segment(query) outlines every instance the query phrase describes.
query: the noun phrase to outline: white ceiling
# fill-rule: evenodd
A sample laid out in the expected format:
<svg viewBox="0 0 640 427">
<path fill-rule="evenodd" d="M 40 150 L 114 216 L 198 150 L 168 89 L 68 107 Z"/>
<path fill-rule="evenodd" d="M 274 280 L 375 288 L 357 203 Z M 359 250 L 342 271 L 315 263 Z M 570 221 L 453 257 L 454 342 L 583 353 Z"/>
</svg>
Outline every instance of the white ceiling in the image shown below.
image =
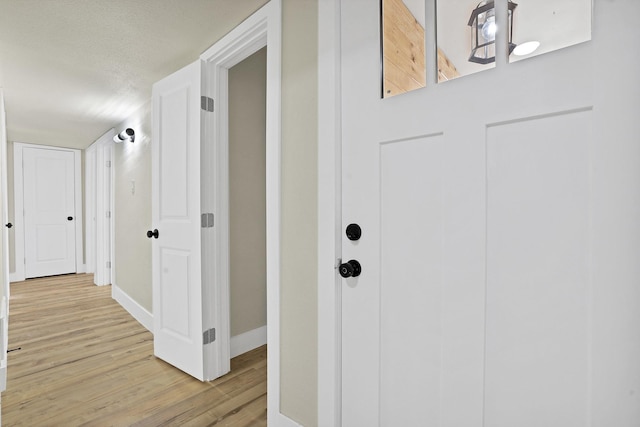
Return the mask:
<svg viewBox="0 0 640 427">
<path fill-rule="evenodd" d="M 199 54 L 265 3 L 266 0 L 0 0 L 0 85 L 4 90 L 7 118 L 8 140 L 74 148 L 85 148 L 112 127 L 123 121 L 134 111 L 150 99 L 152 83 L 198 58 Z"/>
</svg>

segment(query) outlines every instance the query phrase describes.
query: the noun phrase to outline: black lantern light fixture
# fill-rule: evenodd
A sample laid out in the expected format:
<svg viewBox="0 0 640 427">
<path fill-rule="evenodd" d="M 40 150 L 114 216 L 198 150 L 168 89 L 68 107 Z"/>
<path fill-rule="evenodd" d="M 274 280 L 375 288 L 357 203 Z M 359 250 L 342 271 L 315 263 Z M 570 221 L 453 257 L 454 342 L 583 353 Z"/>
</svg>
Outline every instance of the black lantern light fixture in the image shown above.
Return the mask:
<svg viewBox="0 0 640 427">
<path fill-rule="evenodd" d="M 495 12 L 494 1 L 481 1 L 472 12 L 468 24 L 471 28 L 471 53 L 468 61 L 482 64 L 487 64 L 495 62 L 495 37 L 497 28 L 495 18 Z M 513 14 L 517 5 L 510 0 L 508 2 L 508 37 L 509 55 L 517 45 L 512 43 L 513 25 Z"/>
</svg>

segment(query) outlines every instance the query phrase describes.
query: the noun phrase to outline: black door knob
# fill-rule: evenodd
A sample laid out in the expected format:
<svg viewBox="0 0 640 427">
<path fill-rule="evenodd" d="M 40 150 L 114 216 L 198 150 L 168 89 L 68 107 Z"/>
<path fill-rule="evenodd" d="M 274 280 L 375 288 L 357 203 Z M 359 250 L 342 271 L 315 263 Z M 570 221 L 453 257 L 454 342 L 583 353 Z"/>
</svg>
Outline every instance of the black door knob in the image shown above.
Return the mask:
<svg viewBox="0 0 640 427">
<path fill-rule="evenodd" d="M 361 228 L 358 224 L 352 223 L 353 224 L 349 224 L 346 228 L 346 235 L 348 239 L 352 241 L 356 241 L 360 239 L 362 232 Z"/>
<path fill-rule="evenodd" d="M 7 223 L 5 226 L 8 228 L 12 228 L 13 226 L 13 224 L 11 223 Z"/>
<path fill-rule="evenodd" d="M 72 221 L 73 219 L 73 217 L 72 216 L 68 216 L 67 219 L 68 221 Z"/>
<path fill-rule="evenodd" d="M 361 273 L 361 267 L 360 263 L 356 260 L 350 260 L 349 262 L 343 263 L 339 266 L 339 272 L 341 276 L 345 278 L 352 277 L 358 277 Z"/>
<path fill-rule="evenodd" d="M 152 237 L 156 239 L 159 237 L 159 233 L 157 229 L 152 230 L 154 231 L 149 230 L 146 234 L 148 238 L 152 238 Z"/>
</svg>

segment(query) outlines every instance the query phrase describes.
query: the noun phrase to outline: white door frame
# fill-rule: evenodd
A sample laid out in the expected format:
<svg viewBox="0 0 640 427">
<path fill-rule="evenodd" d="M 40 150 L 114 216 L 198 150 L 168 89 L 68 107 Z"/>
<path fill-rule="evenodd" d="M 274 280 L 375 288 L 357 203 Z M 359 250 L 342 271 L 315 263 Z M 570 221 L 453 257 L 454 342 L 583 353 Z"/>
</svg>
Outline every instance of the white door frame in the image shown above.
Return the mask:
<svg viewBox="0 0 640 427">
<path fill-rule="evenodd" d="M 203 241 L 203 257 L 211 256 L 215 263 L 203 263 L 205 277 L 215 279 L 215 290 L 205 286 L 204 298 L 209 309 L 205 309 L 206 315 L 217 316 L 204 324 L 220 324 L 220 334 L 227 344 L 218 346 L 222 352 L 226 352 L 225 360 L 229 361 L 229 276 L 228 149 L 228 70 L 266 45 L 267 49 L 266 143 L 266 188 L 267 280 L 267 328 L 268 392 L 267 405 L 269 426 L 292 426 L 297 424 L 280 413 L 280 272 L 281 150 L 281 0 L 272 0 L 264 6 L 201 55 L 201 59 L 205 64 L 203 84 L 205 94 L 215 100 L 214 114 L 206 115 L 204 120 L 205 134 L 211 140 L 203 142 L 203 185 L 202 206 L 203 212 L 216 212 L 214 238 Z"/>
<path fill-rule="evenodd" d="M 96 211 L 95 207 L 96 189 L 96 143 L 94 143 L 84 150 L 84 159 L 85 171 L 84 176 L 85 198 L 85 267 L 86 273 L 95 273 L 96 267 L 96 256 L 95 252 L 96 242 Z"/>
<path fill-rule="evenodd" d="M 83 207 L 81 165 L 81 150 L 73 149 L 16 142 L 14 142 L 14 216 L 16 224 L 14 224 L 15 230 L 15 269 L 13 281 L 25 281 L 25 266 L 24 261 L 25 257 L 24 224 L 23 149 L 28 148 L 54 150 L 72 152 L 74 155 L 74 176 L 75 198 L 75 230 L 76 236 L 75 240 L 76 246 L 76 273 L 82 273 L 86 270 L 83 261 Z"/>
<path fill-rule="evenodd" d="M 103 135 L 85 150 L 85 189 L 87 218 L 86 233 L 86 272 L 94 274 L 94 284 L 101 286 L 111 284 L 112 260 L 111 250 L 112 244 L 112 235 L 111 231 L 112 225 L 112 165 L 111 158 L 112 154 L 113 138 L 116 130 L 112 128 Z"/>
<path fill-rule="evenodd" d="M 3 90 L 0 88 L 0 195 L 2 207 L 1 213 L 0 211 L 2 232 L 1 231 L 2 257 L 0 261 L 2 273 L 2 277 L 0 277 L 0 285 L 3 289 L 2 293 L 3 297 L 0 304 L 0 392 L 6 391 L 7 375 L 8 326 L 10 289 L 9 280 L 9 229 L 5 226 L 9 222 L 8 215 L 8 199 L 7 151 L 6 128 L 6 119 Z"/>
</svg>

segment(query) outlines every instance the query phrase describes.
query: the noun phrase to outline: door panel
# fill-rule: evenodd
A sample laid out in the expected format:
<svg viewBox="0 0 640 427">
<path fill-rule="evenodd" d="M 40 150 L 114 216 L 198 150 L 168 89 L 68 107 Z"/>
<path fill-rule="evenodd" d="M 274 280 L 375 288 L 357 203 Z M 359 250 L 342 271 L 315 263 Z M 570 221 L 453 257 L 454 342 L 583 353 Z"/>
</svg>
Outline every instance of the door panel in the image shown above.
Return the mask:
<svg viewBox="0 0 640 427">
<path fill-rule="evenodd" d="M 380 146 L 381 168 L 381 257 L 384 261 L 381 265 L 380 314 L 380 342 L 384 343 L 380 353 L 380 417 L 382 425 L 414 425 L 425 417 L 437 421 L 440 403 L 439 379 L 441 366 L 440 338 L 441 334 L 442 280 L 442 243 L 443 227 L 442 208 L 443 178 L 442 174 L 443 136 L 438 135 L 385 143 Z M 418 188 L 428 197 L 415 197 L 410 188 Z M 417 406 L 423 409 L 418 413 L 413 409 Z M 396 362 L 405 359 L 405 364 Z"/>
<path fill-rule="evenodd" d="M 153 192 L 152 211 L 153 227 L 158 229 L 159 237 L 152 239 L 154 330 L 154 353 L 158 357 L 199 379 L 204 380 L 201 251 L 200 199 L 200 62 L 197 61 L 155 84 L 153 88 L 153 129 L 152 172 Z"/>
<path fill-rule="evenodd" d="M 615 22 L 628 20 L 629 8 L 640 14 L 640 3 L 626 1 L 595 16 L 593 41 L 509 65 L 505 49 L 498 49 L 495 69 L 437 85 L 433 69 L 427 87 L 387 99 L 380 98 L 380 11 L 377 2 L 350 0 L 341 2 L 342 229 L 352 222 L 362 226 L 362 238 L 354 243 L 342 235 L 342 260 L 358 260 L 363 268 L 360 276 L 344 279 L 341 291 L 342 353 L 342 425 L 489 426 L 582 426 L 602 420 L 619 425 L 640 424 L 637 400 L 624 392 L 640 387 L 640 370 L 625 355 L 626 367 L 612 362 L 618 359 L 595 343 L 615 343 L 617 354 L 640 355 L 631 337 L 640 333 L 640 321 L 631 329 L 626 319 L 638 304 L 618 296 L 633 294 L 629 285 L 640 280 L 636 262 L 623 256 L 616 259 L 606 254 L 617 247 L 637 248 L 640 232 L 631 213 L 640 209 L 637 197 L 622 198 L 622 194 L 638 194 L 637 127 L 615 117 L 640 116 L 637 81 L 630 79 L 639 63 L 617 48 Z M 608 78 L 604 63 L 624 61 L 626 81 Z M 640 37 L 638 27 L 628 23 L 626 36 Z M 594 273 L 602 270 L 615 271 L 618 281 Z M 433 10 L 427 10 L 427 28 L 433 27 Z M 603 205 L 595 201 L 616 199 L 618 205 Z M 625 411 L 612 411 L 612 402 L 620 402 Z M 621 218 L 613 236 L 611 217 Z M 613 165 L 625 165 L 624 176 Z M 612 335 L 605 330 L 627 331 Z M 629 161 L 624 150 L 636 156 Z"/>
<path fill-rule="evenodd" d="M 592 279 L 589 266 L 590 249 L 589 213 L 591 202 L 591 110 L 532 120 L 520 121 L 489 128 L 487 134 L 487 180 L 488 186 L 487 245 L 485 405 L 485 423 L 497 426 L 551 426 L 588 425 L 590 348 L 589 329 L 590 320 L 589 305 Z"/>
<path fill-rule="evenodd" d="M 74 152 L 33 148 L 23 148 L 23 157 L 24 209 L 25 231 L 25 273 L 27 278 L 46 276 L 76 272 L 75 211 L 74 162 Z"/>
</svg>

